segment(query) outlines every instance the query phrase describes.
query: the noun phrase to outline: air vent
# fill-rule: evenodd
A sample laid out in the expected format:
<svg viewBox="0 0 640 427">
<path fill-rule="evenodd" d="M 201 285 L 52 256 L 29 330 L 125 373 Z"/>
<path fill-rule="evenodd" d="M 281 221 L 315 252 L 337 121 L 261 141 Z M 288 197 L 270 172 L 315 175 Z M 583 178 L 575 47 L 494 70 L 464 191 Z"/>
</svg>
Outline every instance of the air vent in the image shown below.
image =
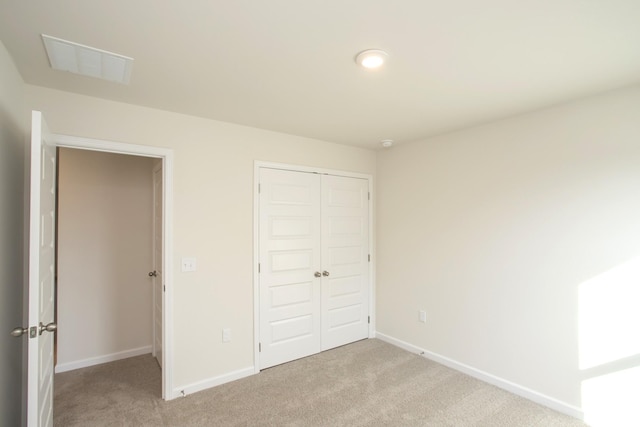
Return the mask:
<svg viewBox="0 0 640 427">
<path fill-rule="evenodd" d="M 65 71 L 124 84 L 128 84 L 130 79 L 133 63 L 133 58 L 86 46 L 42 34 L 42 36 L 50 63 L 53 69 Z"/>
</svg>

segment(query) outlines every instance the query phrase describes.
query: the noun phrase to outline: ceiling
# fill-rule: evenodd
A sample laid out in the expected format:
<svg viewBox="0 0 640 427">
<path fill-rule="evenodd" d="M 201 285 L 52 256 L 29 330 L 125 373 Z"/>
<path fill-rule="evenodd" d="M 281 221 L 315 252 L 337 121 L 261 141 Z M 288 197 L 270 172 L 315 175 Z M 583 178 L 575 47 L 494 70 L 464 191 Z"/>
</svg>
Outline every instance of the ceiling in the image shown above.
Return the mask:
<svg viewBox="0 0 640 427">
<path fill-rule="evenodd" d="M 376 149 L 384 138 L 403 143 L 517 114 L 588 95 L 640 82 L 640 1 L 636 0 L 339 0 L 308 1 L 292 0 L 134 0 L 0 0 L 0 38 L 10 53 L 26 83 L 333 142 Z M 45 34 L 135 58 L 129 86 L 50 69 L 40 34 Z M 386 50 L 390 58 L 385 68 L 371 72 L 355 65 L 354 55 L 368 47 Z"/>
</svg>

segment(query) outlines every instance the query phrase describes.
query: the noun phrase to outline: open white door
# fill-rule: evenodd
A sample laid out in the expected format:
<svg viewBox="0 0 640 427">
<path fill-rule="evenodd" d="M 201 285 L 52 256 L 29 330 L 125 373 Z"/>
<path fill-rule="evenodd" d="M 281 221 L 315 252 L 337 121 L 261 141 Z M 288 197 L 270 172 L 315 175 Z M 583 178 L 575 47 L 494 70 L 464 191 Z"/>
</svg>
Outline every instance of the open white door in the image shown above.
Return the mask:
<svg viewBox="0 0 640 427">
<path fill-rule="evenodd" d="M 56 163 L 56 153 L 54 145 L 48 144 L 49 134 L 40 112 L 32 111 L 30 191 L 29 260 L 29 310 L 28 378 L 27 391 L 27 427 L 53 426 L 53 397 L 54 351 L 53 340 L 56 327 L 54 320 L 55 241 Z"/>
<path fill-rule="evenodd" d="M 162 264 L 163 256 L 163 237 L 162 239 L 163 219 L 162 211 L 163 207 L 163 177 L 162 162 L 160 162 L 153 170 L 153 266 L 154 270 L 151 272 L 153 285 L 153 305 L 152 309 L 153 315 L 152 321 L 153 329 L 153 348 L 152 353 L 161 368 L 163 365 L 162 341 L 163 323 L 163 295 L 164 281 Z"/>
</svg>

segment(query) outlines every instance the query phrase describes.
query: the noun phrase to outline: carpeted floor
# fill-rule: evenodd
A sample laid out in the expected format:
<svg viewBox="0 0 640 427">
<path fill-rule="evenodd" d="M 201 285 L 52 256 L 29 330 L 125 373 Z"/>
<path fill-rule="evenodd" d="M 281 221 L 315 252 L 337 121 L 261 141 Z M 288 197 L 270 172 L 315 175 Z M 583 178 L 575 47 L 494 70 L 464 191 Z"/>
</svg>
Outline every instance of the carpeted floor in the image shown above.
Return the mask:
<svg viewBox="0 0 640 427">
<path fill-rule="evenodd" d="M 160 371 L 154 359 L 147 355 L 59 374 L 55 376 L 54 425 L 59 426 L 340 426 L 496 426 L 582 427 L 586 424 L 379 340 L 372 338 L 272 368 L 243 379 L 171 401 L 164 401 L 160 398 L 161 388 Z"/>
</svg>

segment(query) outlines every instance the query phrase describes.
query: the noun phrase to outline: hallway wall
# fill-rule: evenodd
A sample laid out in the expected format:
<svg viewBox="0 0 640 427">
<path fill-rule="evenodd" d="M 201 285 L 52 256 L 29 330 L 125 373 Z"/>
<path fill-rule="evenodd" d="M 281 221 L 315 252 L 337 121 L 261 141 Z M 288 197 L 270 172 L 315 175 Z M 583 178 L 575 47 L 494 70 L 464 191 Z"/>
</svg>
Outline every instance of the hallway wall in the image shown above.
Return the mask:
<svg viewBox="0 0 640 427">
<path fill-rule="evenodd" d="M 56 370 L 59 372 L 93 364 L 149 352 L 152 341 L 151 319 L 152 295 L 151 279 L 148 274 L 152 267 L 152 168 L 154 159 L 141 157 L 64 148 L 59 151 L 59 181 L 58 236 L 59 259 L 58 264 L 58 341 Z"/>
</svg>

